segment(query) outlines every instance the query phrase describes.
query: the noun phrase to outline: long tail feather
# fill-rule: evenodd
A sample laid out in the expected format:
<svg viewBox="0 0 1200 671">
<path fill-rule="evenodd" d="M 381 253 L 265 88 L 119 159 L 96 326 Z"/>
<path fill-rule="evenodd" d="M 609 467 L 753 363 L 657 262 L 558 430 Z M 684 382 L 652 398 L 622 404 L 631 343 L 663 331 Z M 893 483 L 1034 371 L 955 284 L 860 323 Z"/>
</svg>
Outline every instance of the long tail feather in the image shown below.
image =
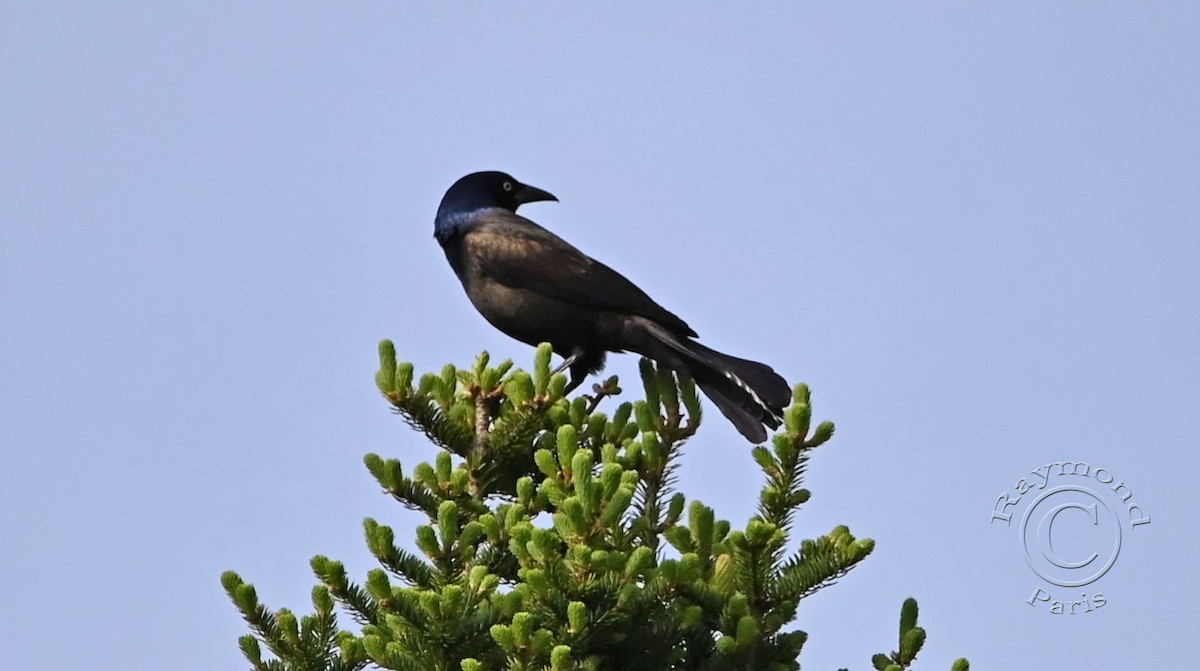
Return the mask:
<svg viewBox="0 0 1200 671">
<path fill-rule="evenodd" d="M 765 364 L 721 353 L 694 341 L 685 341 L 686 347 L 695 357 L 721 372 L 738 386 L 744 389 L 756 398 L 756 402 L 775 417 L 782 417 L 783 408 L 791 402 L 791 390 L 786 380 Z"/>
<path fill-rule="evenodd" d="M 756 444 L 766 442 L 767 432 L 764 426 L 764 417 L 760 409 L 756 406 L 748 406 L 744 398 L 737 398 L 746 394 L 736 387 L 732 389 L 723 389 L 716 385 L 701 382 L 697 380 L 697 385 L 721 412 L 747 440 Z M 776 428 L 779 420 L 775 420 L 771 428 Z M 735 393 L 727 395 L 731 390 Z M 767 421 L 774 419 L 770 417 Z"/>
<path fill-rule="evenodd" d="M 765 442 L 767 435 L 765 427 L 778 428 L 781 424 L 784 407 L 791 401 L 791 391 L 787 381 L 765 364 L 724 354 L 708 348 L 689 338 L 680 338 L 653 324 L 648 330 L 672 353 L 660 352 L 665 358 L 653 356 L 661 362 L 676 360 L 682 371 L 688 373 L 706 395 L 747 440 L 756 443 Z"/>
</svg>

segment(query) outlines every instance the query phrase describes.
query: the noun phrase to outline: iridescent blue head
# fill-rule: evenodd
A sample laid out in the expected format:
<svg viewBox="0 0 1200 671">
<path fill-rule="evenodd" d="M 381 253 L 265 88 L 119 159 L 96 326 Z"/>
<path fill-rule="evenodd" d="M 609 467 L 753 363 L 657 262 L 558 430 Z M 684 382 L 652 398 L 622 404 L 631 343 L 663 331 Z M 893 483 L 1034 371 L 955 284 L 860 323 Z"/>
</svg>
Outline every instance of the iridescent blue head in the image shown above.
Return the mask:
<svg viewBox="0 0 1200 671">
<path fill-rule="evenodd" d="M 474 216 L 491 210 L 516 211 L 521 204 L 542 201 L 557 201 L 556 197 L 548 192 L 520 182 L 506 173 L 496 171 L 475 172 L 462 177 L 449 188 L 439 206 L 435 221 L 435 236 L 441 237 L 469 224 Z"/>
</svg>

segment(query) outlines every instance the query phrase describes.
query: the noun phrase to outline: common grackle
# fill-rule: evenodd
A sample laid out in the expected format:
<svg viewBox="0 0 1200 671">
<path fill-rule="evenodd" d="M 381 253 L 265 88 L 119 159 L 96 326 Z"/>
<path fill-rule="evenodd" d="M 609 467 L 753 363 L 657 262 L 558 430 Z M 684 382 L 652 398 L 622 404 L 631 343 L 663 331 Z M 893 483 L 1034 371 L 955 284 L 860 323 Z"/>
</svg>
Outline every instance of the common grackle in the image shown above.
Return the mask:
<svg viewBox="0 0 1200 671">
<path fill-rule="evenodd" d="M 765 425 L 776 429 L 791 395 L 787 381 L 764 364 L 719 353 L 700 344 L 694 330 L 619 273 L 588 256 L 537 224 L 515 213 L 523 203 L 557 200 L 552 194 L 520 182 L 503 172 L 477 172 L 458 179 L 444 195 L 436 216 L 434 234 L 475 308 L 495 327 L 515 339 L 533 345 L 548 341 L 565 360 L 557 370 L 570 369 L 569 392 L 604 365 L 606 352 L 637 352 L 693 380 L 745 437 L 756 444 L 766 440 Z"/>
</svg>

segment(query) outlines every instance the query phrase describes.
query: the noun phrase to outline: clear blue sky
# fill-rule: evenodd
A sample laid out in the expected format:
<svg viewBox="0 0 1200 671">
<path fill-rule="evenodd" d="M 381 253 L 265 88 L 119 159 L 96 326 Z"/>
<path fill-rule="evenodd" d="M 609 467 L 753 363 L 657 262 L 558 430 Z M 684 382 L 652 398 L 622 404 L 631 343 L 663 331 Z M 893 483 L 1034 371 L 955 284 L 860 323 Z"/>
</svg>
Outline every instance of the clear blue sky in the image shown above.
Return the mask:
<svg viewBox="0 0 1200 671">
<path fill-rule="evenodd" d="M 900 600 L 916 595 L 930 638 L 919 669 L 943 669 L 963 654 L 979 669 L 1165 668 L 1183 658 L 1200 598 L 1196 498 L 1200 309 L 1200 10 L 1188 3 L 964 3 L 625 7 L 584 8 L 510 3 L 5 3 L 0 8 L 0 481 L 0 620 L 8 668 L 239 669 L 242 623 L 217 583 L 222 569 L 238 569 L 271 606 L 307 610 L 312 554 L 336 556 L 359 577 L 371 566 L 359 525 L 366 515 L 403 527 L 416 521 L 379 493 L 360 461 L 368 450 L 400 457 L 407 466 L 432 456 L 431 448 L 387 410 L 373 386 L 376 341 L 389 336 L 420 370 L 471 361 L 481 348 L 528 366 L 532 350 L 490 329 L 468 304 L 431 235 L 434 210 L 447 185 L 470 170 L 503 169 L 560 197 L 525 212 L 624 273 L 690 322 L 711 346 L 760 359 L 813 388 L 817 416 L 837 421 L 839 435 L 813 458 L 799 532 L 814 536 L 841 522 L 877 541 L 876 553 L 848 578 L 803 604 L 806 669 L 869 668 L 869 654 L 892 647 Z M 1108 605 L 1087 615 L 1054 617 L 1023 602 L 1034 583 L 1013 534 L 987 524 L 994 499 L 1030 468 L 1065 459 L 1101 464 L 1127 481 L 1153 521 L 1128 533 L 1118 562 L 1102 583 Z M 683 463 L 682 485 L 738 524 L 751 514 L 759 477 L 744 442 L 715 414 Z M 629 378 L 633 357 L 614 357 L 609 369 Z"/>
</svg>

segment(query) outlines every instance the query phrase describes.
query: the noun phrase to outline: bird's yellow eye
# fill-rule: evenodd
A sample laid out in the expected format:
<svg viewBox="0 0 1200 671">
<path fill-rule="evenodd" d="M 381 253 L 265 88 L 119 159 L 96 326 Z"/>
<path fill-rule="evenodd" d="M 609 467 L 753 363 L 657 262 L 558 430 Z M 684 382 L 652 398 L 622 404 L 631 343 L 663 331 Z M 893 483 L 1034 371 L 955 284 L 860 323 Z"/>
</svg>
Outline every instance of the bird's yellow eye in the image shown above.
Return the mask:
<svg viewBox="0 0 1200 671">
<path fill-rule="evenodd" d="M 514 186 L 511 181 L 505 181 L 502 186 L 505 191 L 510 192 L 513 190 Z"/>
</svg>

